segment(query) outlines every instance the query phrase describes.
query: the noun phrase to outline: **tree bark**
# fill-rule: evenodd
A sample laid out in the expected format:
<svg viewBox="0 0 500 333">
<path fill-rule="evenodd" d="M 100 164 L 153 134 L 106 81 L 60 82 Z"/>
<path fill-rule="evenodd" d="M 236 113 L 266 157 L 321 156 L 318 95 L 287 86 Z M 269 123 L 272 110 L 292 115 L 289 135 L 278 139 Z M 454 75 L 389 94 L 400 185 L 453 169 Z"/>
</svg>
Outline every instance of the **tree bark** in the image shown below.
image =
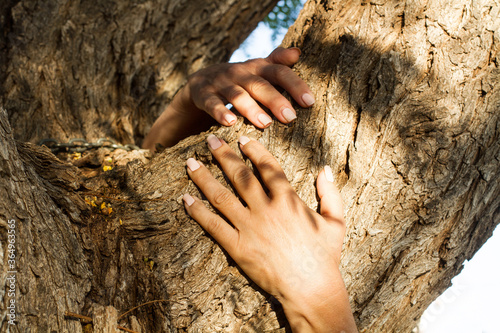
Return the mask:
<svg viewBox="0 0 500 333">
<path fill-rule="evenodd" d="M 282 159 L 288 170 L 303 170 L 293 176 L 294 183 L 308 178 L 306 202 L 313 203 L 312 176 L 305 177 L 312 169 L 314 173 L 324 162 L 333 165 L 346 205 L 348 230 L 343 252 L 342 269 L 359 327 L 365 332 L 404 332 L 412 329 L 427 306 L 450 285 L 450 279 L 461 271 L 463 261 L 472 257 L 500 221 L 500 142 L 499 138 L 500 118 L 500 6 L 492 1 L 371 1 L 354 1 L 334 2 L 310 1 L 288 34 L 284 44 L 300 46 L 306 56 L 296 68 L 308 81 L 320 102 L 298 120 L 298 134 L 281 136 L 294 150 L 272 149 L 276 156 L 302 156 Z M 307 136 L 317 138 L 308 142 Z"/>
<path fill-rule="evenodd" d="M 47 138 L 67 140 L 76 136 L 92 140 L 102 137 L 113 138 L 124 143 L 139 143 L 163 109 L 190 74 L 207 65 L 227 61 L 233 52 L 275 5 L 279 0 L 249 1 L 219 0 L 215 1 L 172 0 L 130 1 L 117 0 L 81 1 L 67 1 L 7 0 L 0 4 L 0 25 L 4 33 L 0 37 L 0 104 L 7 109 L 16 139 L 34 142 Z"/>
<path fill-rule="evenodd" d="M 263 132 L 240 119 L 233 128 L 215 127 L 209 130 L 237 149 L 237 138 L 243 134 L 257 138 L 276 156 L 302 199 L 314 209 L 317 205 L 313 180 L 325 163 L 331 165 L 345 201 L 348 229 L 343 251 L 341 268 L 351 299 L 351 303 L 360 332 L 410 332 L 425 309 L 447 286 L 463 265 L 487 239 L 500 219 L 500 104 L 499 5 L 491 1 L 359 1 L 329 2 L 309 1 L 285 39 L 284 46 L 298 46 L 303 50 L 301 61 L 294 67 L 315 92 L 317 102 L 312 109 L 298 109 L 298 119 L 289 127 L 276 122 Z M 0 115 L 0 135 L 2 139 L 0 185 L 2 196 L 0 227 L 6 231 L 9 218 L 17 220 L 17 240 L 18 332 L 30 326 L 38 331 L 79 332 L 82 326 L 63 314 L 69 311 L 91 317 L 93 305 L 112 306 L 121 314 L 135 306 L 154 300 L 119 319 L 118 325 L 141 328 L 141 332 L 265 332 L 287 326 L 279 305 L 244 276 L 231 259 L 184 211 L 181 196 L 186 192 L 202 197 L 185 173 L 184 160 L 193 156 L 208 166 L 221 182 L 227 184 L 205 144 L 206 132 L 186 139 L 149 160 L 141 153 L 129 153 L 142 158 L 122 166 L 117 152 L 114 156 L 115 169 L 105 172 L 71 166 L 54 158 L 47 149 L 15 141 L 3 111 Z M 2 231 L 2 252 L 6 263 L 6 233 Z M 2 308 L 2 331 L 9 327 Z M 2 279 L 8 270 L 4 264 Z"/>
</svg>

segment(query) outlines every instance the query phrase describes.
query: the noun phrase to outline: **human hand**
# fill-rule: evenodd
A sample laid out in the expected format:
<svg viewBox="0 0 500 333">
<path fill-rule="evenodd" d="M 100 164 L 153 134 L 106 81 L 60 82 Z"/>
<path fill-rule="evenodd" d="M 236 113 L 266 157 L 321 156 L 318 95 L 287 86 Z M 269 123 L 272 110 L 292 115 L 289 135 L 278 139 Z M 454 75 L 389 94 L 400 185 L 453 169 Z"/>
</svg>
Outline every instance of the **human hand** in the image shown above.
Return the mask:
<svg viewBox="0 0 500 333">
<path fill-rule="evenodd" d="M 328 166 L 318 175 L 317 186 L 320 203 L 320 214 L 307 207 L 291 187 L 282 169 L 272 155 L 257 141 L 244 137 L 239 138 L 241 150 L 254 163 L 268 191 L 268 195 L 251 171 L 225 142 L 212 135 L 207 139 L 210 149 L 246 205 L 242 204 L 230 191 L 213 178 L 208 169 L 192 158 L 187 161 L 188 173 L 214 207 L 229 219 L 233 226 L 207 208 L 202 201 L 187 194 L 184 198 L 186 210 L 228 253 L 251 279 L 281 302 L 293 330 L 303 332 L 357 332 L 349 304 L 347 293 L 339 271 L 340 256 L 345 230 L 341 197 L 334 185 L 331 170 Z"/>
<path fill-rule="evenodd" d="M 298 61 L 301 51 L 297 48 L 284 49 L 279 47 L 266 58 L 253 59 L 242 63 L 229 63 L 214 65 L 199 71 L 190 76 L 185 87 L 178 92 L 171 103 L 156 121 L 145 140 L 142 147 L 153 150 L 157 142 L 165 146 L 172 146 L 181 139 L 193 133 L 208 129 L 213 123 L 213 119 L 222 125 L 229 126 L 233 125 L 237 119 L 235 114 L 224 106 L 230 102 L 238 112 L 256 126 L 263 129 L 272 123 L 271 117 L 260 107 L 259 103 L 268 108 L 280 122 L 288 123 L 296 119 L 296 113 L 291 104 L 273 85 L 280 86 L 290 93 L 301 107 L 310 107 L 314 102 L 314 98 L 306 83 L 295 74 L 289 67 Z"/>
</svg>

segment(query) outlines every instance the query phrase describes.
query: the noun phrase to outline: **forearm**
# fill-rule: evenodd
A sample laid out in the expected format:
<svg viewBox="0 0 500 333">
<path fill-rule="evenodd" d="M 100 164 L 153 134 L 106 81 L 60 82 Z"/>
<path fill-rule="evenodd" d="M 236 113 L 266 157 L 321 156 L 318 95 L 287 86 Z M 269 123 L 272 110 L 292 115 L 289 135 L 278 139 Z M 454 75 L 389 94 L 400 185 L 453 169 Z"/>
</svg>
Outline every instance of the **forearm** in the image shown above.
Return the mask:
<svg viewBox="0 0 500 333">
<path fill-rule="evenodd" d="M 176 116 L 177 113 L 170 104 L 155 122 L 152 127 L 150 131 L 144 140 L 142 145 L 144 149 L 149 149 L 154 151 L 156 144 L 160 144 L 166 147 L 174 145 L 179 135 L 175 135 L 178 129 L 182 123 L 184 119 L 180 117 Z"/>
<path fill-rule="evenodd" d="M 190 135 L 206 130 L 213 121 L 209 115 L 204 112 L 200 112 L 192 102 L 189 93 L 189 89 L 184 88 L 176 95 L 172 101 L 154 123 L 150 131 L 144 140 L 142 147 L 154 151 L 157 143 L 165 147 L 169 147 L 174 145 L 181 140 Z"/>
</svg>

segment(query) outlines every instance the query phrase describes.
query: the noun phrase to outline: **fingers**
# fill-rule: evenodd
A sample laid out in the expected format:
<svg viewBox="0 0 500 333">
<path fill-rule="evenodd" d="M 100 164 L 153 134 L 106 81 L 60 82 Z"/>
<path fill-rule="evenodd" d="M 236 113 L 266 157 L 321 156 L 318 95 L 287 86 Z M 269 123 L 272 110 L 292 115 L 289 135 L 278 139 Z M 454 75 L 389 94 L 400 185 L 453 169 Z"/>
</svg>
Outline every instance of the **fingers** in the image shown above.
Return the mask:
<svg viewBox="0 0 500 333">
<path fill-rule="evenodd" d="M 200 163 L 194 159 L 190 158 L 186 163 L 188 167 L 187 170 L 189 175 L 194 182 L 200 189 L 214 207 L 224 215 L 238 228 L 238 222 L 245 219 L 245 214 L 249 212 L 234 195 L 225 187 L 221 184 L 213 177 L 208 169 Z"/>
<path fill-rule="evenodd" d="M 286 49 L 281 47 L 277 47 L 267 58 L 267 60 L 275 64 L 281 64 L 290 67 L 294 65 L 299 59 L 301 52 L 299 48 L 294 47 Z"/>
<path fill-rule="evenodd" d="M 221 90 L 221 95 L 238 110 L 240 114 L 246 118 L 256 126 L 260 128 L 264 128 L 269 126 L 272 122 L 271 118 L 258 104 L 255 100 L 260 100 L 258 96 L 254 97 L 249 94 L 245 88 L 238 85 L 232 84 Z"/>
<path fill-rule="evenodd" d="M 273 64 L 263 68 L 258 74 L 273 84 L 280 86 L 286 90 L 294 99 L 298 103 L 303 107 L 310 107 L 316 102 L 311 91 L 307 85 L 294 71 L 289 68 L 299 60 L 300 53 L 300 49 L 294 47 L 286 49 L 279 47 L 278 46 L 266 59 Z"/>
<path fill-rule="evenodd" d="M 183 198 L 187 212 L 192 217 L 233 257 L 233 252 L 236 247 L 238 231 L 233 228 L 220 217 L 212 212 L 198 199 L 193 197 L 186 193 Z"/>
<path fill-rule="evenodd" d="M 272 85 L 262 78 L 252 74 L 249 72 L 247 66 L 240 64 L 231 64 L 233 67 L 222 66 L 223 74 L 200 71 L 200 73 L 190 79 L 192 90 L 189 95 L 184 99 L 189 99 L 191 96 L 196 107 L 205 111 L 221 124 L 227 126 L 231 126 L 236 122 L 237 118 L 230 110 L 225 107 L 225 104 L 230 103 L 238 110 L 240 114 L 246 118 L 256 126 L 260 128 L 267 128 L 272 122 L 272 118 L 259 106 L 258 102 L 262 103 L 268 107 L 272 106 L 270 102 L 278 96 L 280 97 L 281 101 L 291 108 L 290 103 L 280 94 L 276 90 Z M 263 84 L 274 92 L 273 98 L 264 97 L 264 101 L 261 97 L 262 89 L 258 89 L 258 93 L 252 94 L 248 93 L 255 90 L 255 87 L 263 87 Z M 215 75 L 216 79 L 210 80 L 205 78 L 210 75 Z M 284 122 L 288 122 L 284 116 L 280 115 L 279 120 Z M 290 119 L 289 112 L 285 111 L 284 114 Z M 271 108 L 277 109 L 276 102 Z M 280 106 L 280 110 L 286 109 Z"/>
<path fill-rule="evenodd" d="M 272 123 L 272 119 L 267 114 L 258 103 L 260 103 L 269 109 L 281 122 L 286 123 L 293 121 L 296 117 L 295 111 L 288 100 L 280 93 L 276 89 L 268 80 L 256 74 L 256 70 L 269 64 L 264 59 L 255 59 L 242 64 L 235 64 L 227 70 L 228 77 L 217 82 L 219 94 L 223 97 L 237 109 L 241 115 L 246 118 L 256 126 L 260 128 L 268 127 Z"/>
<path fill-rule="evenodd" d="M 343 206 L 342 199 L 333 181 L 333 176 L 331 168 L 329 166 L 325 166 L 318 176 L 317 181 L 317 189 L 318 195 L 320 199 L 320 213 L 327 221 L 331 222 L 340 223 L 341 225 L 345 225 L 344 219 Z"/>
<path fill-rule="evenodd" d="M 226 126 L 232 126 L 237 120 L 236 116 L 224 105 L 228 104 L 221 97 L 218 91 L 219 87 L 216 83 L 224 82 L 228 81 L 217 77 L 218 73 L 227 71 L 229 64 L 221 64 L 201 70 L 190 76 L 186 89 L 182 89 L 180 93 L 176 95 L 173 102 L 182 101 L 177 107 L 181 112 L 192 111 L 193 108 L 204 111 L 211 116 L 219 123 Z"/>
<path fill-rule="evenodd" d="M 214 118 L 218 122 L 223 125 L 227 126 L 231 126 L 236 122 L 237 118 L 225 105 L 221 99 L 219 95 L 212 93 L 205 93 L 205 94 L 194 97 L 194 101 L 196 105 L 200 108 L 204 110 Z"/>
<path fill-rule="evenodd" d="M 217 121 L 221 124 L 228 126 L 232 125 L 236 122 L 237 118 L 225 105 L 222 101 L 219 96 L 213 94 L 205 100 L 205 110 Z"/>
<path fill-rule="evenodd" d="M 236 122 L 236 116 L 224 106 L 229 102 L 237 109 L 240 114 L 256 126 L 260 128 L 267 128 L 272 122 L 272 118 L 261 108 L 262 104 L 271 111 L 280 122 L 289 123 L 298 117 L 292 105 L 274 86 L 281 86 L 303 107 L 310 107 L 314 102 L 314 97 L 307 85 L 295 72 L 288 67 L 297 62 L 300 55 L 300 50 L 296 48 L 285 49 L 277 48 L 267 58 L 250 60 L 243 63 L 216 65 L 197 72 L 190 77 L 188 83 L 191 88 L 187 90 L 185 100 L 192 99 L 197 108 L 204 110 L 222 125 L 231 126 Z"/>
<path fill-rule="evenodd" d="M 270 193 L 271 198 L 282 193 L 290 193 L 292 189 L 281 167 L 274 157 L 257 141 L 242 135 L 239 140 L 243 153 L 248 156 L 257 168 L 264 183 Z"/>
<path fill-rule="evenodd" d="M 298 104 L 305 108 L 310 107 L 316 102 L 311 91 L 305 82 L 290 68 L 283 65 L 273 64 L 260 68 L 259 75 L 274 85 L 280 86 L 286 90 Z"/>
<path fill-rule="evenodd" d="M 346 229 L 346 225 L 343 216 L 343 208 L 342 199 L 333 181 L 333 176 L 331 168 L 329 166 L 325 166 L 323 170 L 319 174 L 317 180 L 317 190 L 320 201 L 319 203 L 320 207 L 320 213 L 323 217 L 335 231 L 332 238 L 328 242 L 335 247 L 335 258 L 338 264 L 340 261 L 341 251 Z"/>
<path fill-rule="evenodd" d="M 241 85 L 248 93 L 252 98 L 258 101 L 270 110 L 281 123 L 288 123 L 297 118 L 296 113 L 288 100 L 280 93 L 276 89 L 273 85 L 266 80 L 258 76 L 252 75 L 250 76 L 240 77 L 237 83 Z M 234 103 L 233 105 L 238 108 Z M 250 120 L 252 119 L 246 117 Z"/>
<path fill-rule="evenodd" d="M 211 134 L 207 139 L 210 150 L 221 166 L 224 172 L 236 189 L 241 198 L 246 202 L 250 209 L 263 206 L 270 201 L 269 197 L 267 196 L 260 183 L 253 173 L 251 169 L 249 169 L 232 149 L 222 140 Z M 209 196 L 205 193 L 205 194 L 210 201 Z M 229 218 L 231 216 L 225 215 Z"/>
</svg>

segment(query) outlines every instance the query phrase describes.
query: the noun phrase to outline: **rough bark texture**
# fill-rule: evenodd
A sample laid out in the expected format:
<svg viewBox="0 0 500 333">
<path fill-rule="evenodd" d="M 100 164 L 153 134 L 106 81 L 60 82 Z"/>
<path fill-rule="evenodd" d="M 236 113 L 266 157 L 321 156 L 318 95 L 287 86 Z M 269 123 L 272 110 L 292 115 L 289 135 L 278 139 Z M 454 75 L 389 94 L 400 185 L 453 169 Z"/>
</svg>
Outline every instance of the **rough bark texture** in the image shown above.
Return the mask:
<svg viewBox="0 0 500 333">
<path fill-rule="evenodd" d="M 92 322 L 94 331 L 101 333 L 119 333 L 117 326 L 118 317 L 117 310 L 113 307 L 109 306 L 105 307 L 101 305 L 97 305 L 92 308 L 93 315 Z"/>
<path fill-rule="evenodd" d="M 0 153 L 0 193 L 2 200 L 0 211 L 1 244 L 0 255 L 2 259 L 1 276 L 3 282 L 8 275 L 7 271 L 17 271 L 16 280 L 17 293 L 15 298 L 8 296 L 4 287 L 1 291 L 2 298 L 1 331 L 6 333 L 9 327 L 6 316 L 6 308 L 12 298 L 16 301 L 17 326 L 10 326 L 10 332 L 25 332 L 29 327 L 39 332 L 51 332 L 56 331 L 77 332 L 81 331 L 81 326 L 78 322 L 65 321 L 63 314 L 69 308 L 81 308 L 90 289 L 92 276 L 84 250 L 80 244 L 78 224 L 86 219 L 80 212 L 87 209 L 85 203 L 74 192 L 78 187 L 78 168 L 57 161 L 49 151 L 30 144 L 16 143 L 12 137 L 12 131 L 8 123 L 5 111 L 2 109 L 0 116 L 0 136 L 1 140 Z M 16 269 L 9 268 L 7 264 L 7 220 L 15 219 L 16 243 Z"/>
<path fill-rule="evenodd" d="M 288 170 L 314 170 L 324 162 L 335 166 L 346 205 L 348 235 L 344 245 L 342 268 L 359 326 L 365 332 L 401 332 L 411 330 L 423 311 L 450 283 L 451 278 L 461 271 L 463 261 L 470 258 L 489 236 L 500 219 L 500 118 L 500 6 L 493 1 L 328 1 L 310 1 L 286 38 L 285 45 L 298 45 L 306 55 L 297 69 L 307 80 L 321 102 L 298 122 L 304 129 L 283 138 L 298 150 L 294 155 L 302 158 L 283 157 Z M 273 149 L 275 154 L 286 156 L 294 151 Z M 314 202 L 311 186 L 306 201 Z M 299 175 L 297 180 L 307 179 L 312 185 L 312 178 Z"/>
<path fill-rule="evenodd" d="M 0 38 L 0 103 L 6 108 L 17 139 L 34 142 L 49 137 L 64 140 L 74 137 L 81 137 L 91 140 L 101 137 L 110 137 L 126 144 L 141 140 L 165 105 L 184 82 L 188 75 L 205 66 L 228 60 L 231 54 L 276 4 L 277 0 L 251 1 L 219 0 L 215 1 L 171 0 L 144 0 L 126 1 L 120 0 L 78 1 L 56 0 L 47 1 L 29 0 L 7 0 L 0 4 L 0 22 L 3 32 Z"/>
<path fill-rule="evenodd" d="M 263 132 L 240 120 L 233 128 L 215 128 L 210 130 L 237 148 L 237 136 L 244 134 L 259 138 L 279 160 L 297 192 L 312 207 L 317 207 L 314 180 L 322 165 L 331 164 L 346 204 L 347 234 L 342 256 L 342 270 L 361 332 L 410 332 L 429 303 L 444 290 L 468 258 L 485 242 L 500 219 L 500 104 L 499 5 L 491 1 L 357 1 L 329 2 L 309 1 L 283 43 L 303 48 L 302 60 L 295 68 L 315 92 L 317 103 L 312 109 L 299 109 L 297 120 L 289 127 L 276 122 Z M 205 144 L 206 132 L 187 139 L 149 160 L 144 157 L 120 167 L 124 157 L 114 157 L 115 169 L 102 173 L 84 166 L 79 169 L 55 160 L 46 149 L 14 141 L 4 113 L 0 113 L 1 161 L 1 229 L 9 218 L 18 220 L 18 326 L 10 330 L 17 332 L 29 327 L 36 331 L 81 332 L 80 324 L 63 316 L 66 310 L 92 317 L 93 305 L 112 306 L 121 313 L 144 302 L 162 300 L 136 309 L 118 322 L 120 326 L 139 327 L 144 332 L 262 332 L 285 327 L 285 320 L 277 303 L 248 280 L 213 240 L 184 212 L 181 196 L 186 191 L 199 196 L 197 188 L 187 178 L 184 163 L 191 156 L 205 163 L 221 181 L 227 184 Z M 1 232 L 4 263 L 6 234 Z M 2 307 L 2 331 L 8 327 Z M 95 164 L 101 163 L 105 152 L 101 152 Z M 3 265 L 2 280 L 7 270 Z"/>
</svg>

